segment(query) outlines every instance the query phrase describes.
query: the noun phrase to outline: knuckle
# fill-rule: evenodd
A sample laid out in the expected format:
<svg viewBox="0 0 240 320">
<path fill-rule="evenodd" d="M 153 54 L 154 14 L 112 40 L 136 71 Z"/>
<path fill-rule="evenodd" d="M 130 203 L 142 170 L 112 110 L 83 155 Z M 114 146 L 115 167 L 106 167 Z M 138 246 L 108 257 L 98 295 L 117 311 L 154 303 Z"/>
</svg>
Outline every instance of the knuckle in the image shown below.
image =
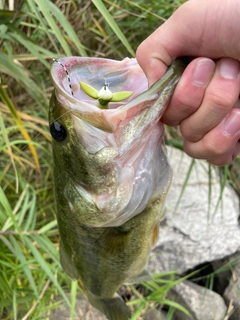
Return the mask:
<svg viewBox="0 0 240 320">
<path fill-rule="evenodd" d="M 232 159 L 228 157 L 229 158 L 222 157 L 218 157 L 213 159 L 207 160 L 210 164 L 217 166 L 222 166 L 229 165 L 232 161 Z"/>
<path fill-rule="evenodd" d="M 233 106 L 236 101 L 236 97 L 232 93 L 225 90 L 217 90 L 213 91 L 210 91 L 206 93 L 206 97 L 208 101 L 208 104 L 214 108 L 217 106 L 218 107 L 218 111 L 226 111 L 226 109 L 228 109 Z"/>
<path fill-rule="evenodd" d="M 201 134 L 197 132 L 196 127 L 193 127 L 190 122 L 190 121 L 185 120 L 187 121 L 182 121 L 180 125 L 180 129 L 181 133 L 184 138 L 185 139 L 191 142 L 195 142 L 199 141 L 202 137 L 202 135 Z"/>
<path fill-rule="evenodd" d="M 204 147 L 205 147 L 206 153 L 210 155 L 211 159 L 212 158 L 218 157 L 216 158 L 222 157 L 227 153 L 229 148 L 228 144 L 223 143 L 219 143 L 215 140 L 211 139 L 206 139 Z"/>
<path fill-rule="evenodd" d="M 172 126 L 176 126 L 181 124 L 182 123 L 189 117 L 198 109 L 198 106 L 195 101 L 195 103 L 188 100 L 183 96 L 185 95 L 175 95 L 172 99 L 164 115 L 163 119 L 166 124 Z"/>
<path fill-rule="evenodd" d="M 179 108 L 177 109 L 183 110 L 184 113 L 189 115 L 196 111 L 198 108 L 201 102 L 201 99 L 197 100 L 195 95 L 195 98 L 188 95 L 186 95 L 184 91 L 177 93 L 174 97 L 175 105 Z"/>
</svg>

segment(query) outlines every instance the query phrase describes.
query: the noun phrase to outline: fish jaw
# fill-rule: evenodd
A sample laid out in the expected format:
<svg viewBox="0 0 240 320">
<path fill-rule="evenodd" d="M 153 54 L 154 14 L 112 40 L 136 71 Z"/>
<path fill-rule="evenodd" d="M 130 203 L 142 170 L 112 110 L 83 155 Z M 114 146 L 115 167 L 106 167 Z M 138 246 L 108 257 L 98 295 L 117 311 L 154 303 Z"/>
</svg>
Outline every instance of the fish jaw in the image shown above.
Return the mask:
<svg viewBox="0 0 240 320">
<path fill-rule="evenodd" d="M 121 61 L 107 59 L 95 58 L 66 57 L 60 59 L 52 65 L 51 72 L 51 76 L 54 84 L 57 100 L 66 107 L 71 110 L 71 112 L 92 125 L 106 131 L 111 132 L 114 130 L 112 123 L 107 119 L 107 115 L 111 113 L 111 110 L 114 110 L 127 103 L 130 99 L 126 99 L 125 101 L 120 103 L 114 102 L 110 104 L 110 109 L 106 110 L 99 109 L 97 106 L 97 101 L 88 96 L 81 88 L 80 82 L 84 82 L 100 91 L 105 83 L 110 84 L 110 88 L 112 92 L 123 91 L 131 91 L 135 92 L 131 95 L 131 100 L 147 89 L 147 81 L 146 77 L 135 59 L 126 58 Z M 65 73 L 67 69 L 69 73 Z"/>
<path fill-rule="evenodd" d="M 88 225 L 100 227 L 119 226 L 138 214 L 150 203 L 156 200 L 168 188 L 171 175 L 166 156 L 162 147 L 163 139 L 163 125 L 160 120 L 182 71 L 177 71 L 172 68 L 160 81 L 157 85 L 153 85 L 149 90 L 143 91 L 147 86 L 147 80 L 134 59 L 128 59 L 121 61 L 116 61 L 103 59 L 70 57 L 61 59 L 60 63 L 65 65 L 73 82 L 72 87 L 73 97 L 71 94 L 65 70 L 57 63 L 53 64 L 52 76 L 56 90 L 56 96 L 55 107 L 50 107 L 50 122 L 61 117 L 62 123 L 67 122 L 70 127 L 68 144 L 61 146 L 53 140 L 53 148 L 61 154 L 65 152 L 73 154 L 73 159 L 68 158 L 73 164 L 68 163 L 55 165 L 55 176 L 63 175 L 67 167 L 73 168 L 67 172 L 68 179 L 62 182 L 65 186 L 64 196 L 68 202 L 72 213 L 79 222 Z M 94 100 L 90 101 L 86 94 L 77 87 L 77 83 L 83 80 L 96 87 L 101 87 L 105 77 L 110 83 L 110 88 L 114 87 L 116 91 L 127 90 L 135 91 L 127 103 L 116 104 L 110 109 L 104 110 L 97 108 Z M 80 166 L 86 167 L 86 172 L 78 172 L 77 167 L 80 159 Z M 65 110 L 59 115 L 59 105 L 61 110 Z M 59 162 L 56 156 L 55 163 Z M 133 83 L 132 88 L 128 82 Z"/>
</svg>

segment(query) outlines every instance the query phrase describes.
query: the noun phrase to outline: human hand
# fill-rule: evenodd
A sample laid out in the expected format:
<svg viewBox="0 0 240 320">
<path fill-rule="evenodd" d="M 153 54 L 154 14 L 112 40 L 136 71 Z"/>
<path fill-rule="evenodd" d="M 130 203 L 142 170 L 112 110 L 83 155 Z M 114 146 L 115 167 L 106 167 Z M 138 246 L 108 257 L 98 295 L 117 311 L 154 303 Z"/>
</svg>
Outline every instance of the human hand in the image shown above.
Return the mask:
<svg viewBox="0 0 240 320">
<path fill-rule="evenodd" d="M 209 4 L 207 0 L 191 0 L 179 8 L 172 17 L 140 45 L 137 52 L 137 58 L 148 78 L 150 85 L 159 78 L 174 59 L 179 56 L 205 56 L 209 58 L 196 58 L 189 64 L 180 80 L 169 105 L 162 119 L 164 123 L 173 126 L 180 125 L 180 129 L 184 139 L 184 151 L 192 157 L 207 160 L 212 164 L 223 165 L 231 163 L 240 151 L 240 108 L 239 96 L 240 80 L 240 64 L 237 59 L 240 55 L 240 47 L 237 39 L 240 29 L 237 21 L 233 34 L 232 30 L 235 20 L 235 12 L 239 16 L 240 6 L 239 1 L 212 0 Z M 197 28 L 196 32 L 193 27 Z"/>
</svg>

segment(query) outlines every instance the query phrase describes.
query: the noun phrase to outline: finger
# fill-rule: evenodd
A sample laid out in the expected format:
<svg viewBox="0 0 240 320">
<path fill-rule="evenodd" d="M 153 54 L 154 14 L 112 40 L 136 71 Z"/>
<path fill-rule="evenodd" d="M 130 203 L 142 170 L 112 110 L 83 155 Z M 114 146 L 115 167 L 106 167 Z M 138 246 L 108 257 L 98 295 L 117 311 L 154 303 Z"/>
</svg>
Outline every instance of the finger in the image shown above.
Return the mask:
<svg viewBox="0 0 240 320">
<path fill-rule="evenodd" d="M 201 159 L 206 159 L 211 163 L 220 166 L 225 165 L 231 163 L 240 152 L 240 145 L 239 141 L 240 137 L 240 109 L 232 109 L 228 115 L 220 124 L 205 135 L 200 141 L 196 142 L 185 140 L 184 143 L 184 151 L 190 156 L 194 158 Z"/>
<path fill-rule="evenodd" d="M 184 138 L 190 141 L 195 142 L 201 139 L 208 132 L 220 123 L 226 116 L 237 101 L 239 96 L 240 76 L 240 63 L 236 60 L 227 58 L 223 58 L 216 62 L 216 71 L 207 88 L 200 108 L 189 117 L 181 122 L 180 127 L 181 132 Z"/>
<path fill-rule="evenodd" d="M 161 120 L 163 122 L 168 125 L 172 126 L 176 126 L 180 124 L 184 119 L 188 117 L 192 114 L 198 109 L 202 102 L 204 95 L 205 90 L 208 84 L 214 73 L 215 67 L 215 63 L 211 59 L 203 58 L 197 58 L 190 63 L 187 67 L 182 76 L 175 90 L 172 98 L 170 103 Z"/>
</svg>

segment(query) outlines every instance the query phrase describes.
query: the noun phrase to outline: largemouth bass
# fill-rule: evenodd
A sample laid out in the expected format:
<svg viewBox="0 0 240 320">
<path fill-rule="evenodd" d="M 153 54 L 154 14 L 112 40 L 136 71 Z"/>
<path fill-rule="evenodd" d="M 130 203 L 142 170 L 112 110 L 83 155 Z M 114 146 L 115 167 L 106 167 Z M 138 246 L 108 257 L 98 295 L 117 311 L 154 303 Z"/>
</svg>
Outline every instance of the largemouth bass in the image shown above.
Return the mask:
<svg viewBox="0 0 240 320">
<path fill-rule="evenodd" d="M 65 57 L 52 64 L 51 75 L 55 89 L 51 98 L 49 113 L 50 131 L 53 137 L 52 142 L 56 205 L 56 211 L 61 242 L 60 247 L 60 258 L 63 269 L 73 279 L 77 279 L 92 305 L 101 311 L 111 320 L 125 320 L 131 318 L 130 310 L 116 292 L 123 283 L 138 283 L 149 279 L 149 273 L 144 269 L 150 252 L 158 237 L 159 224 L 163 214 L 163 205 L 171 180 L 171 170 L 163 146 L 163 125 L 160 120 L 178 81 L 185 67 L 185 63 L 180 58 L 174 62 L 163 77 L 147 90 L 147 79 L 134 58 L 121 61 L 95 58 Z"/>
</svg>

